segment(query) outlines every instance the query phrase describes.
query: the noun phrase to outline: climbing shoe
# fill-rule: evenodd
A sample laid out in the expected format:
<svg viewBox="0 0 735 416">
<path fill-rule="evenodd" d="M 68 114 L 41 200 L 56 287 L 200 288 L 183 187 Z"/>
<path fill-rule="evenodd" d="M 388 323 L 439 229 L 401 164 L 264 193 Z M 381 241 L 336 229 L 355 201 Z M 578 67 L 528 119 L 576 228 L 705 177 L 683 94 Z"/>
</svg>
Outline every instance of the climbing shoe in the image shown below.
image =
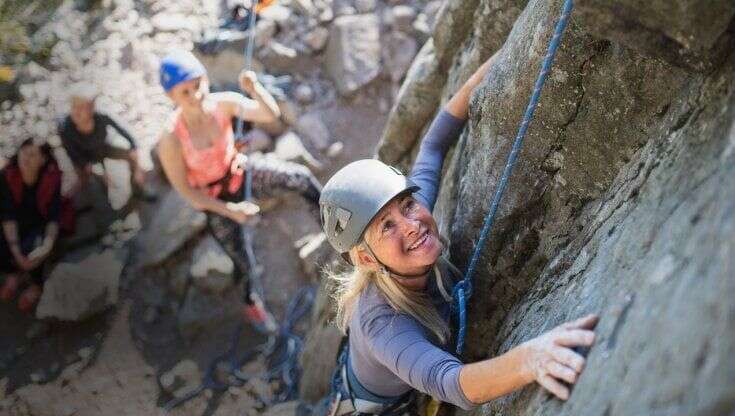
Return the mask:
<svg viewBox="0 0 735 416">
<path fill-rule="evenodd" d="M 7 275 L 4 283 L 0 291 L 0 299 L 3 301 L 10 301 L 15 295 L 17 291 L 20 284 L 20 278 L 16 275 Z"/>
<path fill-rule="evenodd" d="M 243 318 L 256 328 L 260 332 L 264 334 L 270 334 L 277 331 L 277 325 L 275 320 L 271 313 L 267 311 L 261 301 L 256 301 L 251 304 L 244 305 L 243 310 Z"/>
<path fill-rule="evenodd" d="M 21 294 L 18 301 L 18 308 L 21 312 L 26 313 L 30 313 L 36 305 L 41 295 L 42 291 L 41 287 L 39 285 L 33 284 L 25 290 Z"/>
</svg>

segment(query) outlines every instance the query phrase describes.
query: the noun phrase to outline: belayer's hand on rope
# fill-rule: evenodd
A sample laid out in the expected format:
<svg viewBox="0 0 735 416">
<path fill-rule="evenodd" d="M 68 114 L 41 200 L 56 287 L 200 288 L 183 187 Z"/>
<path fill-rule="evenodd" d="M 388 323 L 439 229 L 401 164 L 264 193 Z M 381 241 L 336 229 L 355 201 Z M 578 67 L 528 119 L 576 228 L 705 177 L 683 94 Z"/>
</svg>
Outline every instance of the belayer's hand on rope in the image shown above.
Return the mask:
<svg viewBox="0 0 735 416">
<path fill-rule="evenodd" d="M 249 96 L 253 97 L 255 93 L 256 84 L 260 83 L 258 82 L 257 76 L 255 72 L 246 68 L 241 71 L 239 75 L 239 84 L 242 91 L 246 92 Z"/>
<path fill-rule="evenodd" d="M 226 207 L 228 211 L 228 217 L 234 221 L 240 224 L 245 224 L 248 220 L 252 218 L 259 213 L 260 210 L 258 205 L 248 201 L 243 201 L 239 202 L 227 202 Z"/>
<path fill-rule="evenodd" d="M 565 323 L 538 337 L 526 342 L 518 347 L 525 351 L 522 366 L 530 381 L 534 380 L 547 390 L 562 400 L 567 400 L 570 392 L 568 387 L 559 381 L 574 385 L 585 365 L 585 358 L 571 348 L 582 346 L 591 347 L 595 340 L 595 334 L 592 330 L 596 325 L 599 318 L 595 315 L 589 315 L 574 321 Z"/>
</svg>

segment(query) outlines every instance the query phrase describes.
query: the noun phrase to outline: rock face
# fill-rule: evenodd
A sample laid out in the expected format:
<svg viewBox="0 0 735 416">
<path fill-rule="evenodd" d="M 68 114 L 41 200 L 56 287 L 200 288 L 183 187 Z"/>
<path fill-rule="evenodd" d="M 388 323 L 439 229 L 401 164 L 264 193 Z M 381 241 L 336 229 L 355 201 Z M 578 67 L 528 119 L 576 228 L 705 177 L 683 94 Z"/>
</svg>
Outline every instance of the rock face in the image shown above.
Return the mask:
<svg viewBox="0 0 735 416">
<path fill-rule="evenodd" d="M 735 183 L 731 179 L 735 171 L 735 59 L 732 27 L 735 4 L 722 0 L 703 8 L 692 0 L 656 2 L 580 0 L 568 27 L 480 262 L 470 305 L 466 362 L 502 353 L 561 322 L 591 312 L 601 314 L 597 343 L 589 352 L 587 367 L 567 403 L 552 400 L 535 385 L 476 409 L 475 415 L 528 414 L 546 415 L 729 414 L 735 409 L 732 393 L 735 344 L 733 315 L 735 240 Z M 433 38 L 424 46 L 409 71 L 377 152 L 383 160 L 406 168 L 411 164 L 421 135 L 444 100 L 492 53 L 499 50 L 497 63 L 473 95 L 468 126 L 446 161 L 440 197 L 435 213 L 443 234 L 450 238 L 453 262 L 465 269 L 529 97 L 561 6 L 562 1 L 449 0 L 441 10 Z"/>
<path fill-rule="evenodd" d="M 92 254 L 80 262 L 68 263 L 60 263 L 54 270 L 44 285 L 44 290 L 36 311 L 36 315 L 38 319 L 51 318 L 68 321 L 78 321 L 89 317 L 117 303 L 118 295 L 119 278 L 124 264 L 118 257 L 113 250 L 108 250 L 98 254 Z"/>
<path fill-rule="evenodd" d="M 377 17 L 371 13 L 364 15 L 339 16 L 333 23 L 326 51 L 325 69 L 335 83 L 340 94 L 349 95 L 376 78 L 380 72 L 380 61 L 379 26 Z"/>
</svg>

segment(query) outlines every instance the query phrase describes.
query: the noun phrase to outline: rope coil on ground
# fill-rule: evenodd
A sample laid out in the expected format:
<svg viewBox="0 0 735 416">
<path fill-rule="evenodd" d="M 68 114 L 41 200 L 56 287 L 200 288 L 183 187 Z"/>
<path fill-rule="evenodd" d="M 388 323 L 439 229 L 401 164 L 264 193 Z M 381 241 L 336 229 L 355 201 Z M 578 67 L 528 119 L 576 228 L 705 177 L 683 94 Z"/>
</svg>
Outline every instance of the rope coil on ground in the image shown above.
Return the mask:
<svg viewBox="0 0 735 416">
<path fill-rule="evenodd" d="M 492 227 L 496 213 L 521 148 L 527 130 L 539 101 L 541 92 L 550 70 L 573 7 L 573 0 L 565 0 L 560 17 L 551 40 L 532 94 L 501 177 L 484 222 L 463 280 L 456 285 L 453 292 L 456 303 L 455 307 L 458 311 L 458 324 L 459 328 L 456 346 L 456 352 L 459 356 L 463 350 L 466 331 L 466 307 L 467 299 L 472 295 L 472 279 L 480 256 Z"/>
<path fill-rule="evenodd" d="M 243 328 L 243 324 L 239 324 L 233 332 L 228 350 L 210 362 L 199 386 L 186 395 L 169 401 L 163 406 L 165 410 L 169 411 L 200 395 L 207 390 L 222 392 L 232 387 L 243 387 L 250 379 L 260 379 L 266 382 L 278 381 L 281 388 L 266 404 L 271 405 L 294 399 L 298 391 L 298 386 L 301 370 L 299 366 L 299 356 L 303 348 L 303 342 L 299 336 L 293 332 L 297 322 L 308 313 L 314 301 L 316 288 L 312 286 L 301 289 L 288 304 L 284 318 L 277 332 L 270 335 L 266 341 L 245 351 L 242 355 L 238 356 L 239 342 Z M 270 366 L 264 372 L 248 374 L 239 369 L 258 355 L 264 356 Z M 227 373 L 227 380 L 218 380 L 217 375 L 223 371 Z"/>
</svg>

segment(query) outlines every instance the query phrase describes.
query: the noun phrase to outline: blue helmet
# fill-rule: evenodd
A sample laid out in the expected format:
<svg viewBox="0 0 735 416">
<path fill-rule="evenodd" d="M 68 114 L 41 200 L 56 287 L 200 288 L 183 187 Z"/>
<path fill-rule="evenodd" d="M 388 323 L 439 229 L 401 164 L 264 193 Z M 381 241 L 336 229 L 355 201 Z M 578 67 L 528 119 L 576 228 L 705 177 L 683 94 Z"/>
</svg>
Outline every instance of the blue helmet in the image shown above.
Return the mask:
<svg viewBox="0 0 735 416">
<path fill-rule="evenodd" d="M 183 50 L 176 50 L 162 59 L 159 72 L 160 82 L 165 91 L 168 92 L 174 87 L 180 83 L 206 75 L 206 70 L 200 61 L 190 52 Z"/>
</svg>

